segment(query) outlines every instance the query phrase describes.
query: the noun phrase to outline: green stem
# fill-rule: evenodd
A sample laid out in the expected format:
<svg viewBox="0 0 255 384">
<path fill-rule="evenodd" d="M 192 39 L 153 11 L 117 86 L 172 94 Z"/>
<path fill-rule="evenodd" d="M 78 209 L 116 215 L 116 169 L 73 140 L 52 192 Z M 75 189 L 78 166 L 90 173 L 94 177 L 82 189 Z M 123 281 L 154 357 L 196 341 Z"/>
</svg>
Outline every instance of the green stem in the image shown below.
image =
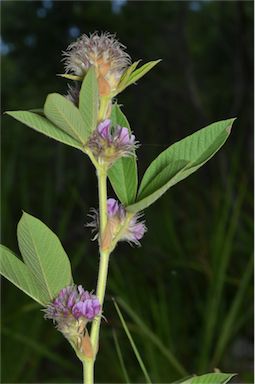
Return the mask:
<svg viewBox="0 0 255 384">
<path fill-rule="evenodd" d="M 104 251 L 100 252 L 100 260 L 99 271 L 96 294 L 103 309 L 104 298 L 105 294 L 107 277 L 108 271 L 109 257 L 109 253 L 107 252 L 102 252 Z M 98 317 L 93 321 L 91 333 L 91 343 L 93 348 L 94 354 L 95 355 L 96 355 L 98 348 L 99 330 L 100 332 L 101 317 Z"/>
<path fill-rule="evenodd" d="M 85 360 L 87 361 L 83 361 L 83 383 L 86 384 L 93 384 L 94 382 L 94 361 L 92 360 Z"/>
<path fill-rule="evenodd" d="M 98 115 L 98 119 L 99 121 L 103 120 L 107 118 L 107 112 L 109 107 L 109 103 L 111 103 L 111 98 L 108 96 L 101 96 L 100 99 L 100 106 Z"/>
<path fill-rule="evenodd" d="M 107 172 L 106 170 L 103 166 L 98 169 L 97 173 L 98 177 L 98 185 L 99 201 L 99 205 L 100 225 L 100 238 L 101 240 L 107 223 Z"/>
<path fill-rule="evenodd" d="M 103 167 L 99 167 L 97 175 L 98 175 L 99 202 L 100 229 L 100 240 L 102 239 L 103 235 L 107 222 L 107 171 Z M 96 294 L 103 309 L 104 298 L 106 287 L 107 276 L 108 272 L 109 256 L 109 251 L 100 249 L 100 261 L 98 278 L 97 285 L 97 289 Z M 90 337 L 92 346 L 94 353 L 94 360 L 98 349 L 99 330 L 100 332 L 101 317 L 98 317 L 93 321 L 92 326 L 91 333 Z"/>
</svg>

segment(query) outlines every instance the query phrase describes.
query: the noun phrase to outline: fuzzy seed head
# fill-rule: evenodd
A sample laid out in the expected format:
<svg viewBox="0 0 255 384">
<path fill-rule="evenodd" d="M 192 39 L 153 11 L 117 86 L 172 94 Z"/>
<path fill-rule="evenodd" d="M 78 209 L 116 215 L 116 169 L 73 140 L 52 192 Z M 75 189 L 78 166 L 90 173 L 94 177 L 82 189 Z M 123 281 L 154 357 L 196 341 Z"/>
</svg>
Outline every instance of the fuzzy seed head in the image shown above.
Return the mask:
<svg viewBox="0 0 255 384">
<path fill-rule="evenodd" d="M 98 32 L 95 32 L 88 37 L 85 33 L 75 42 L 68 46 L 67 50 L 64 54 L 65 66 L 66 72 L 74 74 L 78 76 L 84 77 L 90 67 L 94 66 L 96 71 L 98 82 L 100 96 L 107 95 L 116 89 L 120 79 L 125 69 L 130 65 L 131 61 L 130 56 L 125 51 L 126 47 L 117 40 L 114 35 L 107 33 L 98 34 Z"/>
</svg>

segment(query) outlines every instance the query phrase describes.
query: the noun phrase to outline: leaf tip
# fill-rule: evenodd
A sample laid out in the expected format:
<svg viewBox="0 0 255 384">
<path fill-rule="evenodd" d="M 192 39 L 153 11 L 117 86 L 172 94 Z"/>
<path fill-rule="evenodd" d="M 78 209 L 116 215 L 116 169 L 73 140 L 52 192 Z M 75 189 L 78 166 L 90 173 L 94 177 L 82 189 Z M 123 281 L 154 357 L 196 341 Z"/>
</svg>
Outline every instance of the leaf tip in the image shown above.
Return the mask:
<svg viewBox="0 0 255 384">
<path fill-rule="evenodd" d="M 230 134 L 232 129 L 233 124 L 237 118 L 237 117 L 230 119 L 230 123 L 229 124 L 226 128 L 227 133 Z"/>
<path fill-rule="evenodd" d="M 22 215 L 20 220 L 23 218 L 31 216 L 29 217 L 33 216 L 31 215 L 22 209 L 21 212 L 22 210 Z"/>
<path fill-rule="evenodd" d="M 12 116 L 14 112 L 15 113 L 17 111 L 5 111 L 4 110 L 3 115 L 7 115 Z"/>
</svg>

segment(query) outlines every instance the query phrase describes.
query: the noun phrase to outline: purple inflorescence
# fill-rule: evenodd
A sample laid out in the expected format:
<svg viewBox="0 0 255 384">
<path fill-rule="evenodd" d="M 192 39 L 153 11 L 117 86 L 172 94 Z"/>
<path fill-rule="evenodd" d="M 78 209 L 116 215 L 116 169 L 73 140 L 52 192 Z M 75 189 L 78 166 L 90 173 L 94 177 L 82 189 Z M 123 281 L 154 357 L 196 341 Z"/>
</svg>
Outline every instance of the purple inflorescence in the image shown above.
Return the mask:
<svg viewBox="0 0 255 384">
<path fill-rule="evenodd" d="M 59 293 L 57 297 L 49 304 L 45 310 L 45 318 L 51 319 L 55 322 L 59 323 L 66 319 L 73 321 L 78 320 L 82 318 L 88 321 L 94 320 L 92 319 L 99 314 L 101 310 L 101 306 L 98 299 L 95 295 L 91 294 L 87 291 L 85 291 L 81 285 L 77 286 L 73 285 L 62 289 Z"/>
<path fill-rule="evenodd" d="M 129 132 L 128 128 L 117 125 L 111 129 L 111 120 L 107 119 L 99 124 L 94 132 L 88 142 L 88 146 L 91 150 L 95 157 L 100 161 L 108 162 L 110 164 L 118 158 L 123 157 L 134 156 L 137 143 L 135 140 L 135 136 Z"/>
<path fill-rule="evenodd" d="M 140 246 L 140 241 L 147 229 L 145 225 L 144 221 L 139 221 L 141 214 L 137 214 L 133 215 L 129 220 L 127 217 L 127 213 L 124 206 L 116 200 L 110 197 L 107 201 L 107 209 L 108 219 L 107 226 L 111 234 L 112 241 L 116 240 L 119 241 L 128 241 L 129 243 L 133 243 Z M 98 212 L 95 210 L 93 210 L 93 215 L 90 215 L 94 220 L 87 225 L 91 227 L 93 232 L 99 229 L 98 226 L 99 221 L 98 218 Z"/>
<path fill-rule="evenodd" d="M 132 219 L 129 222 L 127 230 L 123 233 L 123 235 L 122 240 L 127 241 L 133 243 L 137 244 L 135 245 L 140 245 L 139 239 L 140 241 L 147 229 L 144 223 L 144 221 L 140 222 L 142 221 L 139 222 L 139 218 L 142 216 L 138 214 L 139 215 L 134 215 Z"/>
<path fill-rule="evenodd" d="M 109 198 L 107 201 L 107 213 L 109 218 L 111 218 L 117 215 L 119 215 L 121 218 L 125 216 L 125 211 L 123 207 L 118 203 L 118 201 L 113 198 Z"/>
</svg>

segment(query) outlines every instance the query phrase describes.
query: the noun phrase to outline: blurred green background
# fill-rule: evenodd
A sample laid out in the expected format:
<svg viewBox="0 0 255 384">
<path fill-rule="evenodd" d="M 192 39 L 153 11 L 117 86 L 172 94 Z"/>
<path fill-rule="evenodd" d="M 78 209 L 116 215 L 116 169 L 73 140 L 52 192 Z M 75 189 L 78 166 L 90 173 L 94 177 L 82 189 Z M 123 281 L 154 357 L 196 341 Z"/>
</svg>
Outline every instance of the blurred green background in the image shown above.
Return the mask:
<svg viewBox="0 0 255 384">
<path fill-rule="evenodd" d="M 111 296 L 120 297 L 125 304 L 121 309 L 139 349 L 153 382 L 171 382 L 189 374 L 212 371 L 216 367 L 223 371 L 239 373 L 236 382 L 252 383 L 253 288 L 252 283 L 253 217 L 253 86 L 253 2 L 248 1 L 20 1 L 2 1 L 2 111 L 42 107 L 47 94 L 51 92 L 67 93 L 67 81 L 55 76 L 63 72 L 62 51 L 82 33 L 97 31 L 116 32 L 119 40 L 126 45 L 133 60 L 147 61 L 162 58 L 162 62 L 134 86 L 130 87 L 118 98 L 141 145 L 138 151 L 140 176 L 156 155 L 172 143 L 212 122 L 237 116 L 230 138 L 214 159 L 195 174 L 174 187 L 144 213 L 148 229 L 140 248 L 132 248 L 127 244 L 119 244 L 111 258 L 108 289 L 104 314 L 108 322 L 103 322 L 100 347 L 96 368 L 96 382 L 123 383 L 124 377 L 113 340 L 113 328 L 116 333 L 131 382 L 144 382 L 144 378 L 111 301 Z M 90 208 L 97 205 L 96 179 L 92 166 L 80 152 L 42 136 L 7 116 L 2 117 L 2 243 L 17 252 L 16 228 L 22 209 L 39 218 L 57 233 L 71 259 L 75 280 L 90 290 L 95 288 L 98 263 L 97 245 L 84 225 Z M 82 368 L 67 343 L 49 321 L 44 320 L 39 307 L 6 280 L 2 278 L 2 365 L 2 383 L 33 383 L 81 382 Z M 178 368 L 173 362 L 173 355 L 183 368 Z"/>
</svg>

